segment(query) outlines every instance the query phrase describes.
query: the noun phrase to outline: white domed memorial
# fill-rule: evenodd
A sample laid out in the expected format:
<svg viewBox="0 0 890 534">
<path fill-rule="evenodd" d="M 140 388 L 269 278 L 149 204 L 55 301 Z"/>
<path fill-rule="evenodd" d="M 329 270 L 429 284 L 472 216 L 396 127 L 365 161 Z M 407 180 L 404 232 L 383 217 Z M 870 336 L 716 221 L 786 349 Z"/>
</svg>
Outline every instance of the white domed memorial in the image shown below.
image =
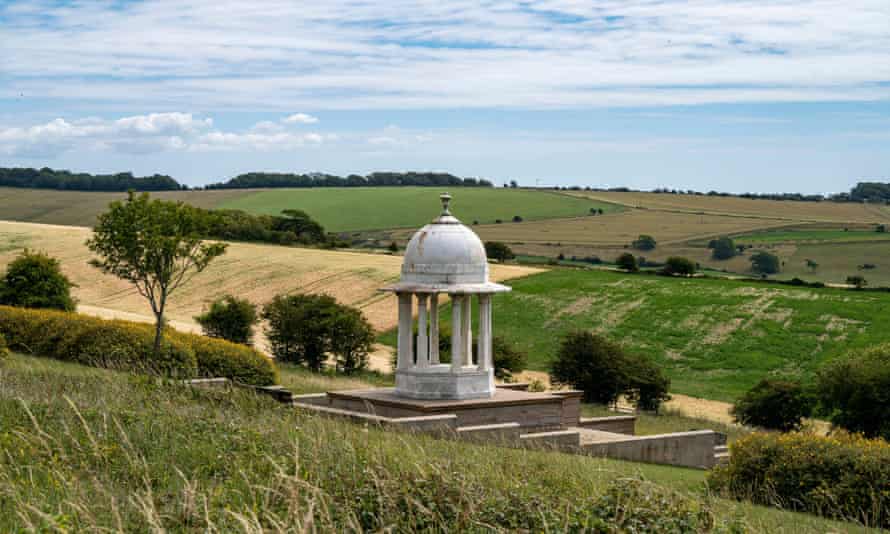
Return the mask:
<svg viewBox="0 0 890 534">
<path fill-rule="evenodd" d="M 538 447 L 581 454 L 710 469 L 717 462 L 717 451 L 726 449 L 713 431 L 696 431 L 650 436 L 634 436 L 635 417 L 631 415 L 589 418 L 581 418 L 582 391 L 568 390 L 528 392 L 528 384 L 495 384 L 492 348 L 492 297 L 511 288 L 489 281 L 489 268 L 484 247 L 478 236 L 449 212 L 450 195 L 442 194 L 443 213 L 414 234 L 406 248 L 399 281 L 381 290 L 397 294 L 399 317 L 398 355 L 394 387 L 334 391 L 288 397 L 293 406 L 323 415 L 393 429 L 517 447 Z M 445 364 L 439 355 L 439 307 L 445 296 L 451 298 L 451 359 Z M 475 351 L 473 344 L 473 309 L 478 310 Z"/>
<path fill-rule="evenodd" d="M 492 353 L 492 294 L 510 291 L 509 287 L 489 281 L 489 268 L 484 246 L 478 236 L 449 212 L 451 196 L 446 193 L 441 195 L 443 210 L 441 215 L 415 233 L 406 247 L 399 283 L 381 289 L 398 295 L 399 324 L 395 395 L 412 399 L 453 400 L 491 398 L 495 393 Z M 440 295 L 447 295 L 451 301 L 451 363 L 441 363 L 439 353 Z M 478 330 L 475 354 L 473 349 L 472 314 L 474 296 L 477 303 L 478 317 L 476 322 Z"/>
</svg>

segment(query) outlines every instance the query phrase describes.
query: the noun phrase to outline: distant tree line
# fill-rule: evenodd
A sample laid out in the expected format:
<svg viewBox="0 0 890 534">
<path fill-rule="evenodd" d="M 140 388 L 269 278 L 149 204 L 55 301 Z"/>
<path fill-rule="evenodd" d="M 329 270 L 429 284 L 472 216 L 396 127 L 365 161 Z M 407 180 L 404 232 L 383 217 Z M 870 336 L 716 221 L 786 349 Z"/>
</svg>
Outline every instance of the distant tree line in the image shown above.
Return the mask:
<svg viewBox="0 0 890 534">
<path fill-rule="evenodd" d="M 326 247 L 348 246 L 340 241 L 333 235 L 326 233 L 323 227 L 302 210 L 285 210 L 279 216 L 267 215 L 255 215 L 239 210 L 210 210 L 195 208 L 203 213 L 206 221 L 206 237 L 220 240 L 258 242 L 286 245 L 312 245 Z"/>
<path fill-rule="evenodd" d="M 418 172 L 377 172 L 364 176 L 352 174 L 345 177 L 320 173 L 304 174 L 282 173 L 250 173 L 242 174 L 225 182 L 207 185 L 206 189 L 274 188 L 350 187 L 416 186 L 493 187 L 492 181 L 476 178 L 461 178 L 448 173 Z"/>
<path fill-rule="evenodd" d="M 352 175 L 344 177 L 319 173 L 303 174 L 281 173 L 246 173 L 224 182 L 207 185 L 204 189 L 281 188 L 348 187 L 416 186 L 459 187 L 494 187 L 489 180 L 478 178 L 461 178 L 448 173 L 418 172 L 375 172 L 366 176 Z M 98 175 L 45 168 L 0 168 L 0 186 L 7 187 L 106 192 L 121 192 L 132 190 L 141 192 L 186 190 L 190 188 L 167 175 L 155 175 L 135 178 L 131 172 L 103 175 Z"/>
<path fill-rule="evenodd" d="M 66 170 L 55 170 L 47 168 L 36 169 L 32 168 L 0 168 L 0 186 L 24 188 L 52 189 L 59 190 L 121 192 L 130 190 L 143 191 L 164 191 L 188 189 L 169 176 L 156 174 L 151 176 L 141 177 L 135 177 L 131 172 L 103 175 L 97 175 L 86 173 L 73 173 Z"/>
<path fill-rule="evenodd" d="M 658 188 L 647 191 L 623 187 L 603 188 L 574 186 L 566 187 L 556 187 L 557 190 L 576 191 L 625 192 L 649 192 L 657 194 L 663 194 L 697 196 L 745 198 L 749 199 L 812 202 L 830 201 L 835 202 L 863 202 L 890 203 L 890 183 L 870 182 L 859 182 L 849 192 L 839 193 L 831 195 L 792 193 L 738 193 L 720 192 L 713 190 L 705 192 L 698 191 L 664 188 Z"/>
</svg>

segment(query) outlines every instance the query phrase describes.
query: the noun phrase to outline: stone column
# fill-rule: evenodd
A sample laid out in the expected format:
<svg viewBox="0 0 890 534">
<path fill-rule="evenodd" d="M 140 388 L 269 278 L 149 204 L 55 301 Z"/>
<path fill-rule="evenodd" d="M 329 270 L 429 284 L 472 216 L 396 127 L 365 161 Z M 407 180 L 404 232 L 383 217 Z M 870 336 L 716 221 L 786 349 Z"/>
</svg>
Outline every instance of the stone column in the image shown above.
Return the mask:
<svg viewBox="0 0 890 534">
<path fill-rule="evenodd" d="M 414 366 L 413 357 L 413 333 L 412 300 L 413 297 L 411 293 L 398 293 L 399 307 L 398 305 L 399 317 L 397 359 L 397 370 L 404 370 L 409 369 Z"/>
<path fill-rule="evenodd" d="M 465 295 L 462 299 L 462 313 L 461 336 L 462 346 L 464 355 L 463 366 L 473 366 L 472 335 L 471 327 L 472 313 L 472 295 Z"/>
<path fill-rule="evenodd" d="M 429 347 L 427 331 L 427 310 L 428 294 L 418 294 L 417 298 L 418 304 L 418 324 L 417 347 L 417 367 L 421 368 L 425 368 L 429 366 Z"/>
<path fill-rule="evenodd" d="M 487 370 L 492 368 L 492 343 L 491 320 L 491 294 L 481 294 L 479 297 L 479 322 L 478 345 L 477 351 L 479 356 L 478 359 L 478 368 L 481 370 Z"/>
<path fill-rule="evenodd" d="M 461 327 L 462 323 L 461 318 L 462 302 L 463 296 L 451 294 L 452 308 L 452 326 L 451 349 L 451 368 L 452 372 L 460 372 L 463 357 L 462 350 L 464 348 L 462 344 Z"/>
<path fill-rule="evenodd" d="M 429 318 L 430 324 L 429 347 L 429 358 L 432 365 L 439 365 L 439 327 L 438 304 L 438 293 L 432 293 L 430 300 L 430 311 Z"/>
</svg>

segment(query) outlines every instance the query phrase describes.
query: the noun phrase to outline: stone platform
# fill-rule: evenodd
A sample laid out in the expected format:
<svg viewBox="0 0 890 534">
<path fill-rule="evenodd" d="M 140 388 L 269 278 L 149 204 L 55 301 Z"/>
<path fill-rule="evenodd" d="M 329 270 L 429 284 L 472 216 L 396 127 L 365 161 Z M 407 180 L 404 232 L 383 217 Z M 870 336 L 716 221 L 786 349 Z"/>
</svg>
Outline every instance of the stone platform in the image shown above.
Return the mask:
<svg viewBox="0 0 890 534">
<path fill-rule="evenodd" d="M 411 417 L 444 414 L 455 414 L 458 427 L 517 422 L 522 428 L 545 429 L 560 429 L 577 423 L 579 419 L 581 392 L 567 391 L 555 394 L 530 392 L 513 389 L 497 388 L 491 398 L 455 400 L 440 400 L 412 399 L 398 396 L 392 387 L 366 390 L 333 391 L 326 394 L 328 407 L 362 412 L 385 417 Z"/>
<path fill-rule="evenodd" d="M 708 469 L 716 463 L 717 435 L 711 431 L 685 432 L 647 436 L 634 436 L 635 416 L 580 418 L 581 392 L 571 390 L 546 393 L 532 393 L 514 385 L 497 387 L 491 398 L 455 400 L 428 400 L 407 398 L 396 394 L 393 388 L 335 391 L 319 394 L 293 396 L 292 404 L 297 408 L 312 411 L 322 416 L 334 417 L 393 430 L 424 433 L 479 443 L 483 442 L 512 447 L 541 448 L 577 454 L 608 457 L 626 460 Z"/>
</svg>

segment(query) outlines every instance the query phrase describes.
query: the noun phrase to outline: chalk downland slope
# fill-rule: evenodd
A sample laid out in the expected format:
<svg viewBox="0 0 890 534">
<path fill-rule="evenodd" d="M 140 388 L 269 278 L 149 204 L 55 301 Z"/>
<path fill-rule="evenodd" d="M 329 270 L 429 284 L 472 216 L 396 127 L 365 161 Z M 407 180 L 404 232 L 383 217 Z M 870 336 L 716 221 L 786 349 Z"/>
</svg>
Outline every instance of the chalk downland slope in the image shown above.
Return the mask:
<svg viewBox="0 0 890 534">
<path fill-rule="evenodd" d="M 890 221 L 890 207 L 876 204 L 785 201 L 698 195 L 680 195 L 637 192 L 606 192 L 592 191 L 570 193 L 577 196 L 621 205 L 632 208 L 706 214 L 744 216 L 758 218 L 804 222 L 875 223 Z"/>
<path fill-rule="evenodd" d="M 184 329 L 210 300 L 228 292 L 261 305 L 282 293 L 308 292 L 330 294 L 343 303 L 357 307 L 365 313 L 375 328 L 382 330 L 393 327 L 397 322 L 397 309 L 393 295 L 377 292 L 378 288 L 399 278 L 402 256 L 347 252 L 241 243 L 231 243 L 225 255 L 214 261 L 206 271 L 195 277 L 171 297 L 168 310 L 169 318 Z M 72 292 L 81 305 L 97 314 L 103 309 L 126 314 L 150 315 L 148 304 L 131 285 L 111 276 L 104 275 L 87 263 L 93 256 L 84 244 L 91 233 L 90 228 L 43 225 L 17 222 L 0 221 L 0 266 L 5 266 L 25 247 L 44 251 L 61 260 L 63 270 L 77 286 Z M 492 279 L 499 281 L 535 273 L 537 269 L 515 266 L 491 265 Z"/>
<path fill-rule="evenodd" d="M 124 200 L 128 194 L 124 192 L 89 192 L 15 188 L 0 187 L 0 217 L 6 220 L 62 225 L 91 226 L 95 224 L 97 215 L 107 210 L 108 204 L 115 200 Z M 195 206 L 209 209 L 215 208 L 224 201 L 251 194 L 252 190 L 214 190 L 212 191 L 167 191 L 150 193 L 153 198 L 182 201 Z"/>
</svg>

